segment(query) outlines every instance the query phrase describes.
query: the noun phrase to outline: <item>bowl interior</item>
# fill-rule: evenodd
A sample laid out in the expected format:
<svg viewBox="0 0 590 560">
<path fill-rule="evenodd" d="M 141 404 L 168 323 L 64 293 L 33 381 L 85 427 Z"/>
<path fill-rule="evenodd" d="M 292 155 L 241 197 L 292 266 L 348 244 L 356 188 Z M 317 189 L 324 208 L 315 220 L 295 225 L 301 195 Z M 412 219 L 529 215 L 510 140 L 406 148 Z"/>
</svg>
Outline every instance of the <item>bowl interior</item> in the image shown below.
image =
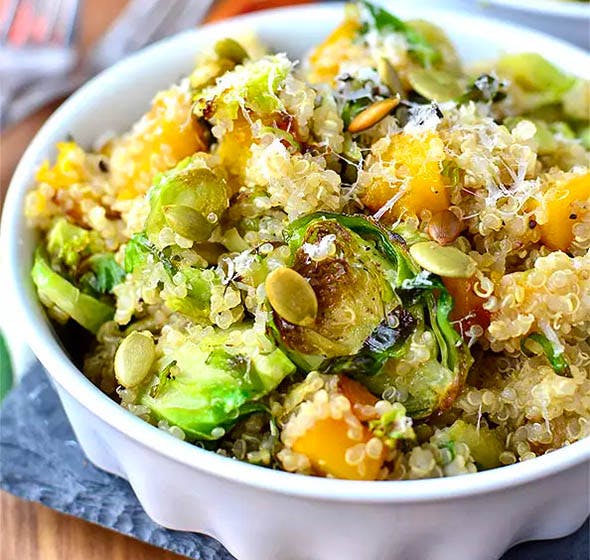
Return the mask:
<svg viewBox="0 0 590 560">
<path fill-rule="evenodd" d="M 5 204 L 0 242 L 4 271 L 8 274 L 10 299 L 15 301 L 29 344 L 55 380 L 92 412 L 145 444 L 188 464 L 266 487 L 276 485 L 276 490 L 285 491 L 284 477 L 288 476 L 288 491 L 308 493 L 325 497 L 355 495 L 380 499 L 408 497 L 441 495 L 450 496 L 450 488 L 455 486 L 457 492 L 474 491 L 478 483 L 482 492 L 492 484 L 506 485 L 519 473 L 523 478 L 542 475 L 541 462 L 555 470 L 568 461 L 578 463 L 580 452 L 590 457 L 590 440 L 535 460 L 539 467 L 531 469 L 530 462 L 467 477 L 462 481 L 446 481 L 444 487 L 437 481 L 365 484 L 346 481 L 323 481 L 307 477 L 295 477 L 223 458 L 187 445 L 152 427 L 125 411 L 101 393 L 70 362 L 54 335 L 36 298 L 29 274 L 36 234 L 27 227 L 22 211 L 25 193 L 34 180 L 35 170 L 42 161 L 55 155 L 55 143 L 71 135 L 81 146 L 88 147 L 106 133 L 121 133 L 130 127 L 146 110 L 154 94 L 188 73 L 194 64 L 196 53 L 222 37 L 254 30 L 271 49 L 286 52 L 293 58 L 301 58 L 310 47 L 326 36 L 342 17 L 341 5 L 327 5 L 274 10 L 244 17 L 190 31 L 163 41 L 123 61 L 89 82 L 62 105 L 39 132 L 23 157 L 14 175 Z M 424 14 L 415 3 L 400 3 L 397 12 L 403 18 L 425 17 L 441 25 L 455 43 L 463 59 L 468 62 L 496 56 L 502 52 L 517 52 L 523 50 L 538 51 L 572 74 L 590 70 L 589 57 L 584 52 L 557 40 L 529 30 L 495 21 L 443 11 Z M 385 490 L 382 484 L 394 485 L 397 489 Z"/>
</svg>

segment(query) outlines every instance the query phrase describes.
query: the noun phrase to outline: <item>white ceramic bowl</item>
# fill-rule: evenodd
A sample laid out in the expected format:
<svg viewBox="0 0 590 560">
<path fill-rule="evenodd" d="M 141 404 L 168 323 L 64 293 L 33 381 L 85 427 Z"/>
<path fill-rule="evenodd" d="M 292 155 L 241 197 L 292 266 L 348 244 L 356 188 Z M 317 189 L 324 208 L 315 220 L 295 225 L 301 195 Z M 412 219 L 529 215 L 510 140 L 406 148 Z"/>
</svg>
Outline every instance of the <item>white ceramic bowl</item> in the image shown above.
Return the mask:
<svg viewBox="0 0 590 560">
<path fill-rule="evenodd" d="M 190 70 L 198 49 L 243 27 L 254 28 L 271 47 L 299 56 L 328 33 L 342 17 L 341 7 L 332 5 L 286 9 L 258 14 L 188 32 L 162 42 L 118 64 L 84 86 L 51 117 L 32 142 L 15 172 L 5 204 L 0 245 L 10 298 L 18 307 L 14 325 L 22 328 L 32 348 L 53 379 L 69 419 L 88 458 L 99 467 L 128 479 L 148 514 L 160 524 L 174 529 L 205 532 L 220 539 L 239 560 L 414 560 L 493 560 L 513 544 L 526 540 L 564 536 L 579 527 L 589 513 L 590 439 L 531 461 L 486 472 L 453 478 L 418 481 L 364 482 L 320 479 L 273 471 L 225 458 L 182 442 L 131 415 L 95 388 L 68 359 L 37 301 L 29 276 L 35 234 L 27 228 L 23 214 L 23 199 L 40 161 L 55 156 L 54 144 L 71 133 L 80 144 L 88 146 L 106 130 L 124 131 L 145 111 L 153 94 Z M 572 73 L 590 67 L 586 54 L 558 41 L 521 28 L 442 11 L 427 13 L 429 18 L 446 28 L 464 57 L 470 60 L 497 55 L 499 51 L 537 50 Z M 416 7 L 399 5 L 401 17 L 424 16 Z"/>
</svg>

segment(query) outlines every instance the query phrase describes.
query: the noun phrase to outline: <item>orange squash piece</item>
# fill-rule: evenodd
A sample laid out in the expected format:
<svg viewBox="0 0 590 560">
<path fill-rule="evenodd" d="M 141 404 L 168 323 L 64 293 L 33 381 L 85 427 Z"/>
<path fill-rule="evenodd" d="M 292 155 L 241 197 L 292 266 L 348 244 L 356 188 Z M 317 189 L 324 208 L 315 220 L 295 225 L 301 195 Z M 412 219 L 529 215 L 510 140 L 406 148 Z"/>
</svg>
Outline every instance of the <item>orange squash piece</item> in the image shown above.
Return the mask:
<svg viewBox="0 0 590 560">
<path fill-rule="evenodd" d="M 180 161 L 198 151 L 208 150 L 205 140 L 205 131 L 192 115 L 190 94 L 175 87 L 157 95 L 150 109 L 130 132 L 113 143 L 111 157 L 112 181 L 118 188 L 117 200 L 128 200 L 145 193 L 152 183 L 154 176 L 158 173 L 172 168 Z"/>
<path fill-rule="evenodd" d="M 338 74 L 341 64 L 347 60 L 347 53 L 352 42 L 356 36 L 361 26 L 360 22 L 356 18 L 348 17 L 326 38 L 326 40 L 315 48 L 309 57 L 310 72 L 309 77 L 310 82 L 315 83 L 322 82 L 331 83 Z"/>
<path fill-rule="evenodd" d="M 463 331 L 474 325 L 478 325 L 485 329 L 490 325 L 490 312 L 483 308 L 483 305 L 486 300 L 477 295 L 473 290 L 476 280 L 474 276 L 467 278 L 442 278 L 443 283 L 453 298 L 454 304 L 450 317 L 452 321 L 459 321 Z"/>
<path fill-rule="evenodd" d="M 37 172 L 35 178 L 37 182 L 44 182 L 50 184 L 54 189 L 67 188 L 75 184 L 84 182 L 87 178 L 86 173 L 84 169 L 85 155 L 84 151 L 73 141 L 66 142 L 58 142 L 56 147 L 58 152 L 55 163 L 52 167 L 47 160 L 42 163 Z"/>
<path fill-rule="evenodd" d="M 429 132 L 421 135 L 402 133 L 392 137 L 389 145 L 380 155 L 386 174 L 380 173 L 368 183 L 361 194 L 362 203 L 373 212 L 377 212 L 393 198 L 400 195 L 400 188 L 406 190 L 384 215 L 385 221 L 392 221 L 403 215 L 419 216 L 422 210 L 427 209 L 434 213 L 450 208 L 450 200 L 441 175 L 441 163 L 444 156 L 442 142 L 436 133 Z"/>
<path fill-rule="evenodd" d="M 368 442 L 373 436 L 372 432 L 364 425 L 361 441 L 353 440 L 348 436 L 349 426 L 344 419 L 325 418 L 318 421 L 293 443 L 293 450 L 307 456 L 316 471 L 323 474 L 329 474 L 338 478 L 365 480 L 376 480 L 383 463 L 383 454 L 377 459 L 365 455 L 362 461 L 361 469 L 346 462 L 346 451 L 351 447 Z M 366 421 L 376 418 L 376 416 L 367 416 L 364 407 L 375 405 L 378 399 L 360 383 L 345 376 L 341 376 L 338 383 L 339 391 L 350 401 L 353 413 L 362 421 Z"/>
<path fill-rule="evenodd" d="M 338 478 L 357 480 L 376 480 L 382 465 L 382 459 L 374 459 L 365 455 L 362 462 L 363 468 L 361 473 L 359 468 L 346 462 L 345 457 L 346 451 L 353 446 L 368 442 L 372 435 L 368 428 L 364 428 L 362 441 L 351 440 L 347 434 L 349 427 L 344 419 L 327 418 L 319 420 L 293 443 L 293 450 L 308 457 L 314 469 L 319 473 L 331 475 Z"/>
<path fill-rule="evenodd" d="M 343 395 L 350 401 L 353 412 L 361 421 L 366 421 L 376 419 L 378 415 L 367 415 L 366 411 L 366 407 L 375 405 L 378 400 L 365 386 L 358 382 L 345 376 L 341 376 L 339 383 L 339 388 Z"/>
<path fill-rule="evenodd" d="M 590 204 L 590 173 L 573 178 L 562 184 L 549 189 L 543 199 L 543 205 L 547 215 L 547 222 L 541 225 L 541 241 L 548 247 L 553 250 L 567 251 L 573 240 L 573 225 L 580 220 L 575 208 L 575 202 L 586 202 Z"/>
</svg>

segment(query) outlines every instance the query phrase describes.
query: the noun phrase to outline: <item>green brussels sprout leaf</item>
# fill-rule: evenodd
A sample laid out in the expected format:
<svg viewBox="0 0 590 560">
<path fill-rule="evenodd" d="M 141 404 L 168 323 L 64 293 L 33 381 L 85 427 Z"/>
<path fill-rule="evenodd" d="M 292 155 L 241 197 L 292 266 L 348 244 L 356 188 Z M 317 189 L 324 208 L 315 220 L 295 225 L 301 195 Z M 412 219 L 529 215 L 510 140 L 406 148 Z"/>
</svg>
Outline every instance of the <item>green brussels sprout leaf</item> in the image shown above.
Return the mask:
<svg viewBox="0 0 590 560">
<path fill-rule="evenodd" d="M 91 332 L 96 333 L 101 325 L 113 317 L 114 311 L 111 306 L 89 295 L 82 293 L 79 289 L 52 269 L 43 251 L 39 248 L 35 253 L 34 262 L 31 272 L 32 279 L 37 288 L 40 300 L 49 308 L 55 307 L 73 319 L 83 327 Z"/>
<path fill-rule="evenodd" d="M 91 231 L 82 228 L 71 223 L 64 217 L 56 220 L 47 234 L 47 251 L 52 262 L 57 263 L 62 263 L 69 268 L 75 268 L 78 264 L 83 256 L 88 253 L 89 246 L 91 242 Z"/>
<path fill-rule="evenodd" d="M 275 347 L 263 354 L 257 345 L 247 344 L 245 335 L 252 331 L 246 327 L 240 327 L 217 332 L 195 343 L 188 339 L 164 359 L 171 361 L 164 367 L 157 384 L 147 388 L 139 401 L 148 407 L 154 416 L 182 429 L 189 438 L 211 440 L 218 439 L 242 417 L 253 412 L 266 411 L 267 407 L 257 400 L 276 388 L 285 377 L 295 372 L 296 367 L 281 350 Z"/>
<path fill-rule="evenodd" d="M 166 254 L 165 250 L 158 249 L 147 237 L 145 233 L 137 233 L 131 238 L 125 248 L 124 269 L 129 273 L 142 266 L 149 266 L 153 262 L 161 263 L 168 276 L 172 278 L 179 273 L 183 275 L 187 282 L 188 291 L 186 296 L 182 298 L 169 296 L 165 301 L 167 307 L 173 311 L 177 311 L 199 321 L 209 316 L 211 286 L 220 281 L 213 271 L 190 267 L 178 268 Z"/>
</svg>

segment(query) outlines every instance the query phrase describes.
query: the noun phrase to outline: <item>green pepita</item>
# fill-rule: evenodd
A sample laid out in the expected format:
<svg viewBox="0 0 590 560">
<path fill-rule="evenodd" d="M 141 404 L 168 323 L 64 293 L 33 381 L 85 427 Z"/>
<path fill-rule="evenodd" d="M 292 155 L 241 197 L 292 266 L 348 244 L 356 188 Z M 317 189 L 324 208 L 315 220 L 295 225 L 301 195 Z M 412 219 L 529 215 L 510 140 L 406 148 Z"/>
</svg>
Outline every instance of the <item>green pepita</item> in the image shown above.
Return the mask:
<svg viewBox="0 0 590 560">
<path fill-rule="evenodd" d="M 308 326 L 315 321 L 318 311 L 318 302 L 315 292 L 307 280 L 293 269 L 284 267 L 272 271 L 267 277 L 265 283 L 266 294 L 271 305 L 278 315 L 290 323 L 301 326 Z"/>
<path fill-rule="evenodd" d="M 419 266 L 426 270 L 442 277 L 453 278 L 467 278 L 472 276 L 476 270 L 476 262 L 468 255 L 456 248 L 451 246 L 442 246 L 434 241 L 425 241 L 414 244 L 410 248 L 410 254 Z"/>
<path fill-rule="evenodd" d="M 148 375 L 155 357 L 155 345 L 151 334 L 147 331 L 133 331 L 122 341 L 117 349 L 114 360 L 114 368 L 116 379 L 123 387 L 130 388 L 139 385 Z"/>
<path fill-rule="evenodd" d="M 408 80 L 413 89 L 419 94 L 427 99 L 439 102 L 450 101 L 459 97 L 463 93 L 464 85 L 461 78 L 455 74 L 444 70 L 434 69 L 426 69 L 417 67 L 411 69 L 407 75 Z"/>
<path fill-rule="evenodd" d="M 379 59 L 377 69 L 381 80 L 389 89 L 394 94 L 404 95 L 404 89 L 398 74 L 393 66 L 387 59 L 383 57 Z"/>
<path fill-rule="evenodd" d="M 215 52 L 219 58 L 230 60 L 236 64 L 242 63 L 242 62 L 249 57 L 246 51 L 236 40 L 229 38 L 225 38 L 220 40 L 215 44 L 214 49 Z"/>
<path fill-rule="evenodd" d="M 395 97 L 378 101 L 370 105 L 353 118 L 348 127 L 348 131 L 352 133 L 358 133 L 370 128 L 379 122 L 389 114 L 394 109 L 400 104 L 400 97 Z"/>
<path fill-rule="evenodd" d="M 211 233 L 213 226 L 203 215 L 189 206 L 179 205 L 166 205 L 163 209 L 166 222 L 176 233 L 190 240 L 199 242 L 207 240 Z"/>
</svg>

